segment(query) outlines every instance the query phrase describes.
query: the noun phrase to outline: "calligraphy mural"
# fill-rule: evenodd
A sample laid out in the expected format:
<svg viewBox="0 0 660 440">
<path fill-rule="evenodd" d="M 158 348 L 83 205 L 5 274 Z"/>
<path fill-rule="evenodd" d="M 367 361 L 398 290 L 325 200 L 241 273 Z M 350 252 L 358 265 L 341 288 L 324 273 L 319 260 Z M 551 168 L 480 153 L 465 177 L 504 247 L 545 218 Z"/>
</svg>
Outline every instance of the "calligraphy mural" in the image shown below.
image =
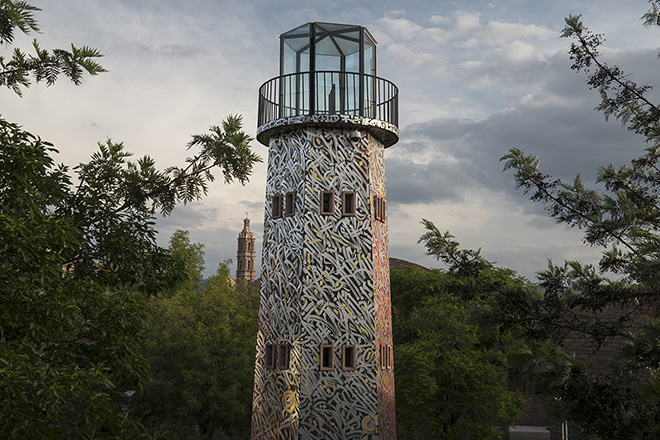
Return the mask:
<svg viewBox="0 0 660 440">
<path fill-rule="evenodd" d="M 252 439 L 396 439 L 393 373 L 390 350 L 389 361 L 384 360 L 382 346 L 392 346 L 386 217 L 376 210 L 376 200 L 386 200 L 383 144 L 367 132 L 359 140 L 351 139 L 351 129 L 335 127 L 294 126 L 270 139 L 269 144 L 260 303 L 253 402 Z M 285 206 L 272 206 L 281 200 Z"/>
</svg>

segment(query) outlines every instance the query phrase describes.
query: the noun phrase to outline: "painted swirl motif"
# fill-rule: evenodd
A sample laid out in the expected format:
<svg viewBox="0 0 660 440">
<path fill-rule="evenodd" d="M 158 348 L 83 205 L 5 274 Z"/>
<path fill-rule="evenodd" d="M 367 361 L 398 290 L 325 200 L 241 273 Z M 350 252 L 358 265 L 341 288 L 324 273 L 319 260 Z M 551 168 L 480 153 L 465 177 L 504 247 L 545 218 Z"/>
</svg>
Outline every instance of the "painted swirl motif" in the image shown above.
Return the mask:
<svg viewBox="0 0 660 440">
<path fill-rule="evenodd" d="M 383 146 L 368 134 L 358 141 L 350 141 L 348 129 L 302 126 L 283 133 L 271 139 L 269 148 L 259 322 L 256 357 L 252 429 L 252 439 L 396 439 L 394 416 L 394 388 L 392 370 L 380 370 L 377 349 L 381 343 L 391 344 L 391 327 L 386 223 L 374 220 L 371 205 L 374 195 L 385 198 Z M 265 344 L 289 344 L 290 360 L 289 369 L 265 368 Z M 272 219 L 271 196 L 295 192 L 296 203 L 293 215 Z M 341 193 L 354 190 L 356 197 L 356 216 L 342 217 Z M 320 345 L 332 345 L 334 349 L 334 368 L 327 372 L 320 369 Z M 356 368 L 350 372 L 342 368 L 342 345 L 355 345 Z M 321 191 L 334 191 L 334 215 L 320 215 Z"/>
</svg>

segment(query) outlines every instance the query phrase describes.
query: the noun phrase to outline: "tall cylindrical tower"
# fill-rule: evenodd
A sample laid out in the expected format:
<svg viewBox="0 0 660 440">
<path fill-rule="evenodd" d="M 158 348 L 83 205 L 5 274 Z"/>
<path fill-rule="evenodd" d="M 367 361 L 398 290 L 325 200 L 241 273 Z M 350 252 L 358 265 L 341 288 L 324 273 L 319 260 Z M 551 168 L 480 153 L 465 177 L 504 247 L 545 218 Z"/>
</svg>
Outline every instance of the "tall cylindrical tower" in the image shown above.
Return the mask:
<svg viewBox="0 0 660 440">
<path fill-rule="evenodd" d="M 384 160 L 384 150 L 398 141 L 398 90 L 394 84 L 376 76 L 376 41 L 362 26 L 310 22 L 280 36 L 280 76 L 267 81 L 260 89 L 257 139 L 269 147 L 260 302 L 253 403 L 252 439 L 396 439 L 388 246 Z"/>
</svg>

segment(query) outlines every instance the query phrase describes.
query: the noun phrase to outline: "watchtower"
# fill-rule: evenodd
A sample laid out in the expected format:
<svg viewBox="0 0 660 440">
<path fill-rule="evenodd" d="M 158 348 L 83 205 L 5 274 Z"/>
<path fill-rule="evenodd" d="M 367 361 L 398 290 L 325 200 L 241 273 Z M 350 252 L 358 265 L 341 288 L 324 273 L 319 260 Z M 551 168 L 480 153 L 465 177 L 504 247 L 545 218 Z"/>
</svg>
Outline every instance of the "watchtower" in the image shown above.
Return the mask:
<svg viewBox="0 0 660 440">
<path fill-rule="evenodd" d="M 367 29 L 361 26 L 313 22 L 280 35 L 280 74 L 260 87 L 257 139 L 268 147 L 268 161 L 260 301 L 253 402 L 252 439 L 396 439 L 387 220 L 384 160 L 384 150 L 398 141 L 398 88 L 391 82 L 376 76 L 376 42 Z"/>
</svg>

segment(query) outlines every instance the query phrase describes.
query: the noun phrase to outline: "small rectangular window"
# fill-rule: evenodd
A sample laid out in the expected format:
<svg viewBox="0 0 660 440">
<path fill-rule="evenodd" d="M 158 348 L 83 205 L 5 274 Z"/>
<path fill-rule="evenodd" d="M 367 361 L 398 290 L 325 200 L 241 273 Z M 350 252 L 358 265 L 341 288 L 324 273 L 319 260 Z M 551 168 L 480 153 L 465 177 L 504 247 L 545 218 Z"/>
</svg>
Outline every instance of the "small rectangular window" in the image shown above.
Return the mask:
<svg viewBox="0 0 660 440">
<path fill-rule="evenodd" d="M 380 347 L 379 358 L 380 366 L 381 370 L 392 369 L 393 365 L 393 348 L 391 344 L 381 344 Z"/>
<path fill-rule="evenodd" d="M 320 370 L 325 371 L 332 370 L 334 367 L 334 345 L 321 345 L 320 350 Z"/>
<path fill-rule="evenodd" d="M 278 344 L 278 369 L 288 369 L 290 360 L 290 344 Z"/>
<path fill-rule="evenodd" d="M 356 370 L 356 345 L 344 345 L 342 348 L 342 364 L 343 370 Z"/>
<path fill-rule="evenodd" d="M 321 191 L 321 215 L 330 215 L 334 214 L 334 191 Z"/>
<path fill-rule="evenodd" d="M 356 212 L 356 194 L 352 190 L 348 192 L 342 192 L 342 216 L 355 216 Z"/>
<path fill-rule="evenodd" d="M 273 195 L 272 198 L 272 218 L 274 219 L 281 218 L 282 216 L 282 196 L 283 195 L 279 194 L 277 195 Z"/>
<path fill-rule="evenodd" d="M 285 216 L 293 216 L 295 213 L 295 202 L 296 198 L 295 196 L 295 192 L 289 192 L 286 194 L 285 205 Z"/>
<path fill-rule="evenodd" d="M 266 368 L 271 369 L 275 368 L 275 360 L 276 352 L 275 345 L 271 343 L 267 343 L 265 347 L 265 366 Z"/>
<path fill-rule="evenodd" d="M 381 199 L 382 204 L 381 215 L 381 219 L 384 223 L 386 221 L 387 217 L 387 203 L 385 198 Z"/>
<path fill-rule="evenodd" d="M 376 196 L 373 197 L 374 218 L 376 220 L 380 220 L 380 210 L 381 208 L 380 197 Z"/>
</svg>

